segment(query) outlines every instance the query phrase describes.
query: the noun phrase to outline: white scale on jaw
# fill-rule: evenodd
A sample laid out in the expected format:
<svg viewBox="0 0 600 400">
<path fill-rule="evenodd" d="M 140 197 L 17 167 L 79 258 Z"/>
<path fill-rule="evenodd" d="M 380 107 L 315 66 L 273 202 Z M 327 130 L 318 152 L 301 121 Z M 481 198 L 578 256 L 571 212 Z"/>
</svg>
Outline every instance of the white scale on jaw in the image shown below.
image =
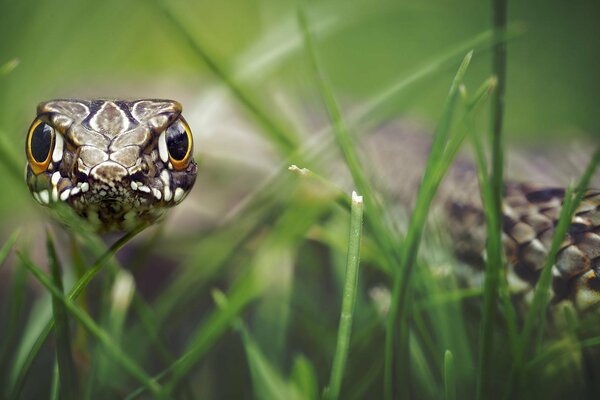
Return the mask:
<svg viewBox="0 0 600 400">
<path fill-rule="evenodd" d="M 52 174 L 51 179 L 52 190 L 43 190 L 38 193 L 34 193 L 34 197 L 40 204 L 49 204 L 51 201 L 56 202 L 60 199 L 62 201 L 66 201 L 72 196 L 89 191 L 90 187 L 89 182 L 80 182 L 74 187 L 65 188 L 59 194 L 58 187 L 61 177 L 60 172 L 57 171 Z M 185 196 L 185 191 L 181 188 L 177 187 L 173 193 L 170 188 L 170 176 L 168 171 L 164 170 L 160 173 L 160 178 L 164 186 L 163 190 L 164 194 L 159 189 L 147 186 L 138 181 L 131 181 L 130 186 L 132 190 L 147 193 L 152 193 L 157 200 L 164 198 L 165 202 L 173 200 L 176 204 L 182 201 Z M 98 193 L 102 196 L 106 196 L 107 192 L 103 190 Z M 63 140 L 59 138 L 57 142 Z M 57 138 L 61 136 L 57 134 Z M 114 187 L 114 182 L 111 186 Z M 62 157 L 61 154 L 59 161 Z"/>
</svg>

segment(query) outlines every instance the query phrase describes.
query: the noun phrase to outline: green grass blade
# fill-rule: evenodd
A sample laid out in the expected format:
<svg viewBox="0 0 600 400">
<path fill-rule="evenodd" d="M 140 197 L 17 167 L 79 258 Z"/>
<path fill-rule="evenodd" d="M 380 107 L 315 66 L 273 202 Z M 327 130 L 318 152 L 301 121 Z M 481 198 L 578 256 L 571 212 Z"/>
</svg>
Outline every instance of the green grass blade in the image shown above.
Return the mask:
<svg viewBox="0 0 600 400">
<path fill-rule="evenodd" d="M 25 303 L 26 296 L 27 292 L 26 271 L 20 263 L 15 263 L 15 267 L 10 276 L 10 286 L 8 292 L 8 298 L 11 300 L 6 304 L 7 309 L 2 311 L 6 312 L 5 323 L 2 327 L 2 339 L 0 342 L 0 371 L 10 371 L 12 366 L 10 360 L 14 345 L 20 335 L 18 330 Z M 8 374 L 0 374 L 0 383 L 4 383 Z"/>
<path fill-rule="evenodd" d="M 494 330 L 492 325 L 495 317 L 495 308 L 498 296 L 498 289 L 500 278 L 499 272 L 503 264 L 503 258 L 501 240 L 501 227 L 498 222 L 502 220 L 503 179 L 504 161 L 504 147 L 502 131 L 504 111 L 504 101 L 506 82 L 506 42 L 500 41 L 494 45 L 493 60 L 493 71 L 498 81 L 498 87 L 494 95 L 491 114 L 492 118 L 491 140 L 492 168 L 490 181 L 492 192 L 491 204 L 494 208 L 492 212 L 496 214 L 494 224 L 491 228 L 488 244 L 493 253 L 489 253 L 488 265 L 485 277 L 484 307 L 482 324 L 479 372 L 476 393 L 478 399 L 483 399 L 484 393 L 488 393 L 489 373 Z M 507 0 L 493 0 L 493 11 L 494 35 L 498 36 L 506 32 Z"/>
<path fill-rule="evenodd" d="M 334 400 L 339 398 L 345 369 L 347 363 L 355 304 L 356 304 L 356 294 L 358 283 L 358 275 L 360 260 L 360 246 L 362 234 L 363 202 L 363 198 L 353 192 L 350 222 L 350 231 L 347 256 L 346 274 L 343 293 L 342 306 L 339 325 L 337 342 L 335 354 L 333 359 L 330 382 L 325 392 L 325 398 Z"/>
<path fill-rule="evenodd" d="M 451 351 L 447 350 L 444 355 L 444 374 L 445 396 L 445 400 L 456 400 L 456 385 L 454 369 L 455 368 L 454 361 L 454 357 Z"/>
<path fill-rule="evenodd" d="M 165 4 L 164 0 L 155 0 L 150 1 L 169 22 L 172 27 L 176 30 L 180 38 L 185 42 L 210 70 L 210 71 L 224 83 L 246 109 L 251 113 L 264 129 L 267 135 L 269 140 L 278 145 L 279 149 L 284 155 L 288 155 L 297 147 L 298 141 L 290 132 L 282 128 L 264 112 L 236 82 L 234 82 L 230 75 L 207 51 L 183 24 L 181 20 L 176 16 L 173 10 L 173 6 Z"/>
<path fill-rule="evenodd" d="M 317 379 L 315 369 L 311 361 L 304 356 L 300 355 L 295 357 L 290 378 L 294 383 L 300 392 L 303 399 L 312 400 L 317 400 L 319 397 Z"/>
<path fill-rule="evenodd" d="M 36 299 L 31 309 L 27 323 L 21 333 L 20 343 L 16 349 L 14 358 L 12 362 L 12 368 L 9 375 L 7 390 L 9 399 L 20 399 L 20 392 L 23 387 L 30 366 L 35 358 L 32 354 L 37 354 L 44 343 L 38 339 L 42 336 L 47 337 L 51 331 L 44 332 L 45 329 L 49 329 L 50 325 L 46 322 L 52 319 L 51 300 L 51 296 L 43 295 Z"/>
<path fill-rule="evenodd" d="M 396 328 L 401 314 L 404 320 L 400 330 L 400 349 L 406 349 L 408 344 L 406 315 L 409 280 L 418 251 L 421 236 L 431 202 L 439 184 L 439 180 L 446 172 L 441 170 L 443 160 L 440 156 L 436 159 L 429 156 L 421 185 L 417 194 L 416 206 L 410 221 L 403 247 L 402 256 L 399 267 L 399 271 L 394 278 L 391 306 L 386 327 L 385 358 L 384 371 L 384 391 L 387 400 L 394 397 L 394 386 L 393 371 L 395 355 L 394 346 Z M 471 59 L 473 53 L 468 53 L 458 69 L 449 91 L 441 118 L 435 133 L 432 149 L 432 154 L 439 154 L 446 143 L 438 139 L 448 137 L 458 95 L 458 90 Z M 408 389 L 405 382 L 403 390 Z"/>
<path fill-rule="evenodd" d="M 18 254 L 24 265 L 41 284 L 58 300 L 64 305 L 71 315 L 75 318 L 85 327 L 88 332 L 104 345 L 111 358 L 133 377 L 145 386 L 155 397 L 160 398 L 162 394 L 162 388 L 158 383 L 147 375 L 141 367 L 120 348 L 106 332 L 101 328 L 84 312 L 77 307 L 69 298 L 65 297 L 57 287 L 53 285 L 49 278 L 42 272 L 40 268 L 27 259 L 23 253 Z"/>
<path fill-rule="evenodd" d="M 15 231 L 8 238 L 0 249 L 0 269 L 4 264 L 4 262 L 10 253 L 19 236 L 19 231 Z"/>
<path fill-rule="evenodd" d="M 59 369 L 58 362 L 54 363 L 52 378 L 52 382 L 50 390 L 50 400 L 59 400 L 60 398 L 60 382 Z"/>
<path fill-rule="evenodd" d="M 100 319 L 103 323 L 107 332 L 118 346 L 124 346 L 123 341 L 123 333 L 124 325 L 127 314 L 135 293 L 135 285 L 133 277 L 127 270 L 121 269 L 116 274 L 115 278 L 111 279 L 112 287 L 107 286 L 106 291 L 110 290 L 110 299 L 105 299 L 104 314 Z M 87 390 L 90 398 L 99 397 L 106 397 L 108 392 L 106 387 L 117 385 L 122 380 L 111 363 L 109 358 L 104 355 L 105 349 L 101 346 L 97 346 L 95 350 L 94 361 L 92 364 L 93 374 L 89 375 L 94 378 L 90 381 Z M 107 293 L 105 297 L 109 297 Z"/>
<path fill-rule="evenodd" d="M 66 400 L 73 399 L 78 399 L 78 384 L 76 371 L 71 350 L 71 336 L 66 307 L 54 296 L 52 300 L 53 308 L 53 317 L 55 325 L 56 345 L 56 354 L 59 372 L 61 398 Z M 50 232 L 46 232 L 46 244 L 51 273 L 54 284 L 61 294 L 63 293 L 62 273 L 60 264 Z"/>
<path fill-rule="evenodd" d="M 399 256 L 397 243 L 399 236 L 382 223 L 386 220 L 382 207 L 376 200 L 377 199 L 361 165 L 351 136 L 330 84 L 326 78 L 320 64 L 308 24 L 303 12 L 299 11 L 298 16 L 299 24 L 303 32 L 306 49 L 314 71 L 317 85 L 324 103 L 326 107 L 336 142 L 344 158 L 358 191 L 365 197 L 367 212 L 366 217 L 376 239 L 382 248 L 390 269 L 397 263 Z"/>
<path fill-rule="evenodd" d="M 288 383 L 278 370 L 276 370 L 263 353 L 252 336 L 242 322 L 236 324 L 241 334 L 248 361 L 252 379 L 255 398 L 260 399 L 281 399 L 300 400 L 302 397 L 294 384 Z"/>
<path fill-rule="evenodd" d="M 479 357 L 478 382 L 486 382 L 491 373 L 491 366 L 489 359 L 492 354 L 491 344 L 494 330 L 496 329 L 494 316 L 498 294 L 500 295 L 507 325 L 508 337 L 512 354 L 516 354 L 517 342 L 517 324 L 516 315 L 505 279 L 501 277 L 501 269 L 503 262 L 502 227 L 496 211 L 495 201 L 491 179 L 488 174 L 483 146 L 477 134 L 471 134 L 471 140 L 474 151 L 487 230 L 486 255 L 487 253 L 483 298 L 483 309 L 480 327 Z M 481 390 L 478 386 L 477 390 Z"/>
</svg>

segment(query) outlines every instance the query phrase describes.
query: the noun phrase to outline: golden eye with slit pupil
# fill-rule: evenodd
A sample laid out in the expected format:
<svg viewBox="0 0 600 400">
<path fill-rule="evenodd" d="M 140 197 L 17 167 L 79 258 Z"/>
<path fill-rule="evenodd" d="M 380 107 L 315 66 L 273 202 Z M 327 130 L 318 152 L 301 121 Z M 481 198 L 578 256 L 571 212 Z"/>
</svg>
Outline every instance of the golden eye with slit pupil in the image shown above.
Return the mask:
<svg viewBox="0 0 600 400">
<path fill-rule="evenodd" d="M 53 148 L 55 140 L 55 130 L 48 124 L 38 119 L 32 124 L 29 130 L 26 146 L 26 151 L 31 169 L 36 175 L 46 171 L 51 160 Z"/>
<path fill-rule="evenodd" d="M 190 128 L 181 118 L 169 126 L 166 131 L 166 142 L 169 158 L 169 160 L 175 169 L 182 170 L 188 166 L 192 155 L 193 141 Z"/>
</svg>

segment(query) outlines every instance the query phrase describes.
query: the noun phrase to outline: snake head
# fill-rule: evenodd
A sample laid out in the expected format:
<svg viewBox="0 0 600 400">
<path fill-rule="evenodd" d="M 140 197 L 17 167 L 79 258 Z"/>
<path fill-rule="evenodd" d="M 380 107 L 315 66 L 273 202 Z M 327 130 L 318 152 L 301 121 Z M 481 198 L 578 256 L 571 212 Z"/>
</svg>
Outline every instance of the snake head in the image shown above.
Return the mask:
<svg viewBox="0 0 600 400">
<path fill-rule="evenodd" d="M 144 99 L 135 101 L 113 100 L 78 100 L 66 99 L 46 101 L 38 106 L 37 115 L 29 130 L 26 141 L 27 168 L 26 177 L 27 183 L 35 200 L 44 205 L 66 203 L 80 216 L 90 221 L 97 231 L 102 232 L 131 229 L 142 222 L 153 223 L 160 219 L 166 209 L 180 203 L 190 191 L 195 181 L 197 166 L 193 158 L 193 138 L 190 128 L 181 114 L 182 108 L 179 103 L 169 100 Z"/>
</svg>

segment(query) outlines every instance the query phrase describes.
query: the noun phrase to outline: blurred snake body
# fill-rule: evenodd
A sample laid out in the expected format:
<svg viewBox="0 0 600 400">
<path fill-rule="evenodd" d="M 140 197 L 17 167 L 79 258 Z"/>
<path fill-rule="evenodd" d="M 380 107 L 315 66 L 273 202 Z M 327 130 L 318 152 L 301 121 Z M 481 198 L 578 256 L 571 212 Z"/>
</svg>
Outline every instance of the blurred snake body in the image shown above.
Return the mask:
<svg viewBox="0 0 600 400">
<path fill-rule="evenodd" d="M 26 181 L 35 200 L 43 205 L 66 203 L 80 216 L 89 221 L 98 232 L 130 230 L 141 223 L 153 223 L 161 218 L 166 209 L 180 203 L 190 191 L 195 181 L 197 166 L 193 159 L 193 139 L 189 126 L 181 115 L 182 108 L 179 103 L 169 100 L 144 99 L 132 101 L 116 100 L 76 100 L 69 99 L 44 102 L 38 106 L 37 115 L 29 130 L 26 141 L 26 152 L 27 158 Z"/>
<path fill-rule="evenodd" d="M 569 150 L 538 145 L 534 150 L 511 150 L 505 186 L 503 204 L 502 238 L 506 264 L 505 274 L 512 294 L 527 304 L 531 299 L 549 251 L 563 202 L 565 191 L 557 177 L 569 171 L 577 177 L 589 158 L 585 151 L 577 152 L 575 171 L 564 162 Z M 482 286 L 487 236 L 486 220 L 481 201 L 476 168 L 468 154 L 460 154 L 439 188 L 431 217 L 441 224 L 452 251 L 469 267 L 456 272 L 468 287 Z M 554 305 L 570 302 L 579 310 L 597 309 L 600 302 L 600 190 L 589 188 L 575 214 L 552 268 L 552 281 L 550 296 Z M 431 144 L 427 132 L 418 133 L 420 128 L 394 121 L 375 130 L 363 144 L 375 172 L 373 177 L 388 194 L 390 204 L 397 204 L 404 210 L 414 207 L 415 195 L 420 184 Z M 597 174 L 591 185 L 600 185 Z"/>
</svg>

